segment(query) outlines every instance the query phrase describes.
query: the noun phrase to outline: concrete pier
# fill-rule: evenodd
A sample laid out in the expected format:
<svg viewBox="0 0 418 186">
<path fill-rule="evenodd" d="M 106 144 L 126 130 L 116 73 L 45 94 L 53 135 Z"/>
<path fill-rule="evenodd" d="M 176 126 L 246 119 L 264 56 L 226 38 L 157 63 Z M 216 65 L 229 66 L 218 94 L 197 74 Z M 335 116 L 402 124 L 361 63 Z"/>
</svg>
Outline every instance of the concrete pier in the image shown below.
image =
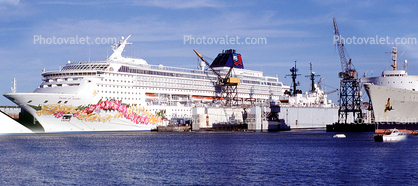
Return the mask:
<svg viewBox="0 0 418 186">
<path fill-rule="evenodd" d="M 15 120 L 9 116 L 2 112 L 0 112 L 0 134 L 15 134 L 28 133 L 32 133 L 34 132 L 30 130 L 24 126 L 19 123 Z"/>
<path fill-rule="evenodd" d="M 0 111 L 1 111 L 9 116 L 14 119 L 17 120 L 19 119 L 19 113 L 21 112 L 21 108 L 18 106 L 0 106 Z"/>
<path fill-rule="evenodd" d="M 223 125 L 244 123 L 243 117 L 243 113 L 244 109 L 240 108 L 219 108 L 211 107 L 213 108 L 203 107 L 194 107 L 192 110 L 192 130 L 196 131 L 203 130 L 213 130 L 213 128 L 214 124 L 219 126 L 219 124 Z"/>
<path fill-rule="evenodd" d="M 263 132 L 267 132 L 268 130 L 268 124 L 269 126 L 267 119 L 267 113 L 270 113 L 270 108 L 264 107 L 254 106 L 256 107 L 251 107 L 251 111 L 247 118 L 248 128 L 249 131 Z"/>
<path fill-rule="evenodd" d="M 170 125 L 166 126 L 157 126 L 157 131 L 160 132 L 185 132 L 190 131 L 191 127 L 188 125 Z"/>
</svg>

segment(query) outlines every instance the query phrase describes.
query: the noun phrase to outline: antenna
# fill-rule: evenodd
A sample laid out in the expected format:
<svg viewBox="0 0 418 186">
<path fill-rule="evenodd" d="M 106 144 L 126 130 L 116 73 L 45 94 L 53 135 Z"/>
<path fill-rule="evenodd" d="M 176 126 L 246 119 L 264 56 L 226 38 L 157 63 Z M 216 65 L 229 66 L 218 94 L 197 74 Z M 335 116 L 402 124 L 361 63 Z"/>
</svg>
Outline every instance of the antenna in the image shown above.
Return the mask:
<svg viewBox="0 0 418 186">
<path fill-rule="evenodd" d="M 310 64 L 310 74 L 305 76 L 306 77 L 310 78 L 311 82 L 311 90 L 309 91 L 314 92 L 315 92 L 316 88 L 315 90 L 315 83 L 314 85 L 315 77 L 321 76 L 319 75 L 315 75 L 315 72 L 312 71 L 312 63 L 308 63 Z"/>
<path fill-rule="evenodd" d="M 404 51 L 398 51 L 397 49 L 397 45 L 395 45 L 392 49 L 392 51 L 390 52 L 385 52 L 387 53 L 391 53 L 392 57 L 393 64 L 390 66 L 394 69 L 392 70 L 398 70 L 397 65 L 397 61 L 398 53 L 402 53 L 400 54 L 403 55 Z"/>
<path fill-rule="evenodd" d="M 393 46 L 392 55 L 393 64 L 391 65 L 393 69 L 393 70 L 397 70 L 397 46 L 396 44 L 394 48 Z"/>
<path fill-rule="evenodd" d="M 371 77 L 373 77 L 373 66 L 371 64 L 371 71 L 370 74 L 371 72 Z"/>
<path fill-rule="evenodd" d="M 13 78 L 13 82 L 11 83 L 13 83 L 13 87 L 11 87 L 10 92 L 12 93 L 16 93 L 16 78 Z"/>
<path fill-rule="evenodd" d="M 291 76 L 292 80 L 292 84 L 293 88 L 292 91 L 292 95 L 295 95 L 299 93 L 301 94 L 302 93 L 300 89 L 299 91 L 297 88 L 298 85 L 299 87 L 299 82 L 296 83 L 296 77 L 301 75 L 302 74 L 297 74 L 298 69 L 296 67 L 296 60 L 295 62 L 295 66 L 290 69 L 291 74 L 286 75 L 285 77 L 287 76 Z"/>
<path fill-rule="evenodd" d="M 89 46 L 89 63 L 90 61 L 90 44 Z"/>
</svg>

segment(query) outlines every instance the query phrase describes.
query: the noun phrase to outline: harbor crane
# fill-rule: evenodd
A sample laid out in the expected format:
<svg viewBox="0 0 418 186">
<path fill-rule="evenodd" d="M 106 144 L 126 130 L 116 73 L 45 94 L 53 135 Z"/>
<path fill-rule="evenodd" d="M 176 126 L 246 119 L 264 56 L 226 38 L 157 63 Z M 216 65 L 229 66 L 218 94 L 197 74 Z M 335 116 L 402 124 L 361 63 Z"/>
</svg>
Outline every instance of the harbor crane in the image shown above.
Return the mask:
<svg viewBox="0 0 418 186">
<path fill-rule="evenodd" d="M 358 77 L 358 73 L 349 57 L 344 45 L 341 41 L 341 37 L 340 36 L 335 18 L 333 18 L 334 28 L 334 39 L 336 47 L 338 48 L 342 71 L 338 73 L 340 79 L 340 91 L 339 108 L 339 112 L 338 123 L 347 123 L 347 120 L 350 112 L 351 114 L 352 112 L 353 122 L 362 122 L 361 97 L 360 95 L 361 91 Z M 348 61 L 346 60 L 348 56 Z"/>
<path fill-rule="evenodd" d="M 231 66 L 225 76 L 226 77 L 222 77 L 220 73 L 214 69 L 213 68 L 203 57 L 203 56 L 194 49 L 193 50 L 196 54 L 209 68 L 213 73 L 217 75 L 218 79 L 217 83 L 221 86 L 221 95 L 222 95 L 221 99 L 224 100 L 224 105 L 227 106 L 232 107 L 230 106 L 238 105 L 238 95 L 237 86 L 240 85 L 240 79 L 236 77 L 231 77 L 231 73 L 234 66 Z M 236 50 L 231 50 L 232 53 Z"/>
</svg>

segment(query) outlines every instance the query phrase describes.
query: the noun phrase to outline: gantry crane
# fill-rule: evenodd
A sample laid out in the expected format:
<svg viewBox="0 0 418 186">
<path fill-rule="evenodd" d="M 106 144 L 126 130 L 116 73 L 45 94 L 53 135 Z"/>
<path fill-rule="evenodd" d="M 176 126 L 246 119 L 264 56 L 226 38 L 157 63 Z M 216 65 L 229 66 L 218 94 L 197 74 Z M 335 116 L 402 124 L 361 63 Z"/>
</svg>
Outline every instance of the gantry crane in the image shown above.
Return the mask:
<svg viewBox="0 0 418 186">
<path fill-rule="evenodd" d="M 336 38 L 335 44 L 338 48 L 342 71 L 339 74 L 339 78 L 341 78 L 340 85 L 339 113 L 338 123 L 347 123 L 347 120 L 350 112 L 353 116 L 353 122 L 362 122 L 361 99 L 360 93 L 361 91 L 358 77 L 358 73 L 350 59 L 346 50 L 345 49 L 344 45 L 341 41 L 341 37 L 340 36 L 335 18 L 333 18 L 334 28 L 334 41 Z M 346 54 L 349 60 L 347 61 Z"/>
<path fill-rule="evenodd" d="M 231 73 L 234 66 L 231 66 L 225 76 L 226 77 L 222 77 L 220 73 L 213 69 L 211 65 L 203 58 L 203 56 L 194 49 L 193 50 L 196 54 L 211 70 L 213 72 L 217 75 L 218 79 L 217 83 L 220 84 L 221 88 L 221 92 L 222 98 L 220 99 L 224 100 L 224 105 L 230 107 L 238 104 L 238 95 L 237 86 L 240 85 L 240 79 L 235 77 L 231 77 Z"/>
</svg>

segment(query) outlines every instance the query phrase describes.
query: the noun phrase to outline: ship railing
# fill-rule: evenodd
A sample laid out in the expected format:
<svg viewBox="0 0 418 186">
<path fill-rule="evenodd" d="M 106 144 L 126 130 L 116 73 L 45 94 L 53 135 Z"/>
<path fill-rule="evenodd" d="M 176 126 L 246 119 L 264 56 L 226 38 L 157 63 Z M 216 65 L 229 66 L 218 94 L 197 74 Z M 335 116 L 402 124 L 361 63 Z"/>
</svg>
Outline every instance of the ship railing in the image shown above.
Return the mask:
<svg viewBox="0 0 418 186">
<path fill-rule="evenodd" d="M 203 74 L 215 76 L 217 75 L 213 72 L 206 70 L 205 71 L 199 70 L 192 70 L 183 68 L 173 67 L 168 67 L 161 65 L 154 65 L 136 64 L 132 64 L 130 63 L 129 65 L 138 67 L 146 69 L 162 70 L 169 71 L 173 71 L 187 73 L 196 74 Z M 260 77 L 242 76 L 243 77 L 246 79 L 250 79 L 266 81 L 271 80 L 271 76 L 268 80 L 267 77 L 262 78 Z M 219 74 L 222 76 L 226 76 L 227 72 L 220 72 Z M 118 62 L 111 62 L 113 63 L 124 64 L 126 65 L 126 63 Z M 236 75 L 232 74 L 231 73 L 231 77 L 237 77 Z M 276 82 L 278 81 L 274 81 L 272 82 Z"/>
<path fill-rule="evenodd" d="M 68 64 L 74 65 L 78 64 L 82 64 L 97 63 L 110 63 L 107 61 L 92 61 L 84 62 L 78 61 L 80 62 L 71 62 Z"/>
<path fill-rule="evenodd" d="M 150 69 L 160 70 L 173 71 L 186 73 L 197 74 L 204 74 L 213 76 L 217 76 L 216 75 L 215 73 L 208 70 L 203 70 L 205 71 L 199 70 L 192 70 L 183 68 L 173 67 L 168 67 L 161 65 L 151 65 L 128 63 L 129 64 L 127 65 L 136 66 L 141 68 Z M 231 73 L 231 77 L 237 77 L 242 79 L 251 80 L 257 80 L 261 83 L 265 82 L 267 86 L 268 82 L 272 82 L 279 83 L 279 81 L 277 77 L 271 77 L 267 76 L 263 77 L 259 77 L 245 76 L 246 75 L 241 76 L 237 76 Z M 124 64 L 126 65 L 127 63 L 121 62 L 111 61 L 113 62 L 107 61 L 90 61 L 86 62 L 73 62 L 67 63 L 71 65 L 84 64 L 89 64 L 93 63 L 100 64 L 109 64 L 111 63 Z M 64 70 L 67 71 L 80 71 L 80 69 L 67 69 L 69 70 Z M 226 72 L 220 72 L 221 77 L 222 76 L 226 76 Z M 95 69 L 98 70 L 102 70 L 100 69 Z M 47 71 L 50 72 L 54 72 L 52 71 Z"/>
<path fill-rule="evenodd" d="M 209 71 L 193 70 L 183 68 L 173 67 L 168 67 L 160 65 L 154 65 L 136 64 L 129 64 L 130 66 L 134 66 L 139 67 L 145 69 L 163 70 L 168 71 L 173 71 L 187 73 L 191 73 L 196 74 L 196 73 L 200 74 L 215 75 L 214 73 Z M 116 62 L 111 62 L 114 63 L 125 64 L 126 66 L 126 63 Z"/>
</svg>

